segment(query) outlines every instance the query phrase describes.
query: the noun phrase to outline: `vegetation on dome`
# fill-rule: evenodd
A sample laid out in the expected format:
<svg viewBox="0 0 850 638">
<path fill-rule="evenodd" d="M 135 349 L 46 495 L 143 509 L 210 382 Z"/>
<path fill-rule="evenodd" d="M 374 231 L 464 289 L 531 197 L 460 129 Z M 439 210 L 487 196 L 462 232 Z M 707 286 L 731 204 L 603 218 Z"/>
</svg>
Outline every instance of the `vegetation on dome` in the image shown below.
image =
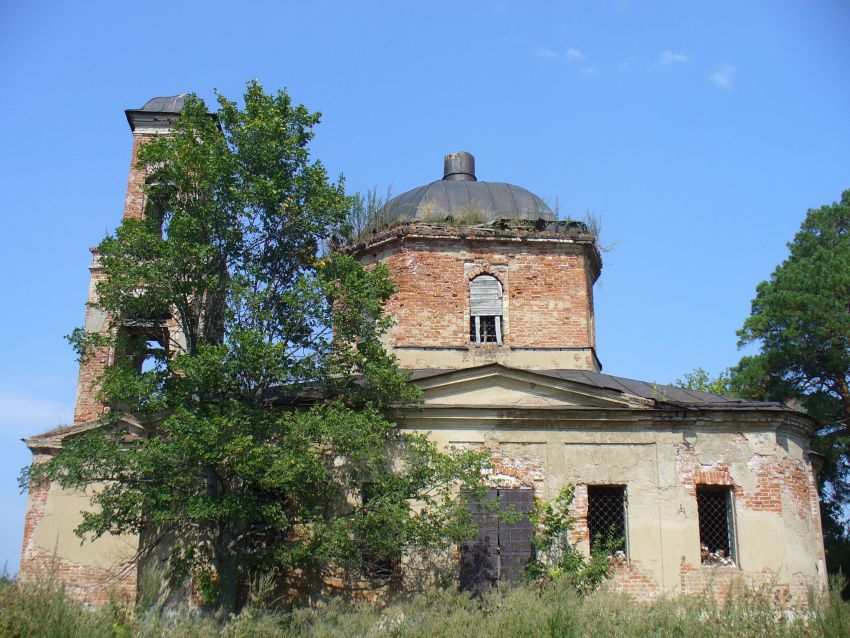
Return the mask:
<svg viewBox="0 0 850 638">
<path fill-rule="evenodd" d="M 387 231 L 408 225 L 425 226 L 436 228 L 456 228 L 485 229 L 497 232 L 512 232 L 547 233 L 572 236 L 580 234 L 590 235 L 601 251 L 610 249 L 599 243 L 601 232 L 600 219 L 588 212 L 583 219 L 574 219 L 561 215 L 556 201 L 555 219 L 490 218 L 486 207 L 471 202 L 464 206 L 457 207 L 450 213 L 429 201 L 420 206 L 416 217 L 388 215 L 386 205 L 392 197 L 390 188 L 382 196 L 376 186 L 364 193 L 355 195 L 345 221 L 335 231 L 331 248 L 349 247 L 366 242 L 372 237 Z"/>
</svg>

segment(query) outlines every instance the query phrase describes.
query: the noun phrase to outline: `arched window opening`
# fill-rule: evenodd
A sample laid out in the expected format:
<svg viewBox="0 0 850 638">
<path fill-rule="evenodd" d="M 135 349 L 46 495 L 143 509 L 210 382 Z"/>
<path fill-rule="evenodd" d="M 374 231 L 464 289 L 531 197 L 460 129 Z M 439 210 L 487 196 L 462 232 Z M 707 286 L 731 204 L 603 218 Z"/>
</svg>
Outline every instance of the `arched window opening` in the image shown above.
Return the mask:
<svg viewBox="0 0 850 638">
<path fill-rule="evenodd" d="M 129 356 L 129 364 L 140 374 L 154 370 L 165 362 L 169 355 L 168 330 L 162 327 L 130 326 L 124 328 L 121 340 L 121 348 L 125 356 Z"/>
<path fill-rule="evenodd" d="M 502 329 L 503 301 L 502 286 L 498 279 L 490 275 L 479 275 L 470 281 L 470 341 L 477 344 L 488 343 L 502 344 Z"/>
</svg>

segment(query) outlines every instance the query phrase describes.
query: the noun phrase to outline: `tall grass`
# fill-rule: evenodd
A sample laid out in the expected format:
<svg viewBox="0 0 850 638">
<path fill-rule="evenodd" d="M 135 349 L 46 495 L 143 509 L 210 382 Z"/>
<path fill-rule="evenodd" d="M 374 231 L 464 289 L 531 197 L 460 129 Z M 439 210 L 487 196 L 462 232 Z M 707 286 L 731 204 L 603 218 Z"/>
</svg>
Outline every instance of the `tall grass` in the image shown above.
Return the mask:
<svg viewBox="0 0 850 638">
<path fill-rule="evenodd" d="M 525 587 L 495 591 L 478 600 L 456 591 L 433 589 L 380 610 L 365 605 L 350 606 L 336 600 L 320 607 L 283 612 L 247 609 L 237 616 L 219 618 L 182 611 L 169 614 L 128 608 L 116 602 L 93 612 L 70 598 L 61 586 L 48 583 L 19 584 L 6 580 L 0 582 L 0 635 L 4 638 L 43 636 L 48 638 L 155 637 L 207 638 L 268 637 L 471 637 L 643 637 L 810 637 L 845 638 L 850 635 L 850 605 L 834 595 L 813 599 L 810 612 L 790 614 L 775 611 L 767 597 L 751 591 L 731 594 L 722 606 L 703 598 L 663 599 L 651 604 L 635 604 L 623 595 L 602 591 L 582 596 L 560 581 L 539 588 Z"/>
</svg>

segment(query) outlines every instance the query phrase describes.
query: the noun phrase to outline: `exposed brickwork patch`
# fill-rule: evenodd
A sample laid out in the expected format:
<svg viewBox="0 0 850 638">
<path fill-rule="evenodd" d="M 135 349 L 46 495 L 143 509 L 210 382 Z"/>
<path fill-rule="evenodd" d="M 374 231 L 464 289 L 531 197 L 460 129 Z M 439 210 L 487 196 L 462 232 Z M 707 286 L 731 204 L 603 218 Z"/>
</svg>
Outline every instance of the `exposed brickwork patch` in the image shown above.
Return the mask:
<svg viewBox="0 0 850 638">
<path fill-rule="evenodd" d="M 645 569 L 639 561 L 632 560 L 613 567 L 609 586 L 615 591 L 623 592 L 636 601 L 648 602 L 657 598 L 660 593 L 660 588 L 652 573 Z"/>
<path fill-rule="evenodd" d="M 388 303 L 387 312 L 395 317 L 396 325 L 390 332 L 394 345 L 405 347 L 434 347 L 469 348 L 469 280 L 479 274 L 490 274 L 502 281 L 504 297 L 503 332 L 504 345 L 510 347 L 581 348 L 594 347 L 592 282 L 585 249 L 575 244 L 565 244 L 553 250 L 552 246 L 455 240 L 426 241 L 410 239 L 399 243 L 390 251 L 360 256 L 364 263 L 381 261 L 388 266 L 399 291 Z"/>
<path fill-rule="evenodd" d="M 37 547 L 30 547 L 26 554 L 26 559 L 22 560 L 19 578 L 24 582 L 31 580 L 39 580 L 60 581 L 65 584 L 66 590 L 71 596 L 93 607 L 100 607 L 117 598 L 128 601 L 135 601 L 137 589 L 135 566 L 129 566 L 126 570 L 121 568 L 110 570 L 88 565 L 80 565 L 58 557 L 53 553 Z"/>
<path fill-rule="evenodd" d="M 489 474 L 488 479 L 499 486 L 513 488 L 533 488 L 536 498 L 541 499 L 544 493 L 545 467 L 542 460 L 538 457 L 533 455 L 511 456 L 506 456 L 500 448 L 483 448 L 490 453 L 490 457 L 493 467 Z"/>
</svg>

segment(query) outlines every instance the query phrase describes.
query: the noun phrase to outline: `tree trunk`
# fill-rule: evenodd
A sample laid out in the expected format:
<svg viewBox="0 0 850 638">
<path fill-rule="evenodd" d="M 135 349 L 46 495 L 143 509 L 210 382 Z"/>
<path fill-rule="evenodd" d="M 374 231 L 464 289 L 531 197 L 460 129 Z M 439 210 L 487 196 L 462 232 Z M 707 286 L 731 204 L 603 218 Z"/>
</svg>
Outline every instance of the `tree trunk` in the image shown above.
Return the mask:
<svg viewBox="0 0 850 638">
<path fill-rule="evenodd" d="M 218 606 L 220 610 L 229 613 L 237 611 L 236 606 L 237 600 L 238 578 L 238 572 L 236 562 L 231 552 L 224 548 L 224 555 L 220 557 L 218 561 L 219 589 L 219 597 Z"/>
</svg>

